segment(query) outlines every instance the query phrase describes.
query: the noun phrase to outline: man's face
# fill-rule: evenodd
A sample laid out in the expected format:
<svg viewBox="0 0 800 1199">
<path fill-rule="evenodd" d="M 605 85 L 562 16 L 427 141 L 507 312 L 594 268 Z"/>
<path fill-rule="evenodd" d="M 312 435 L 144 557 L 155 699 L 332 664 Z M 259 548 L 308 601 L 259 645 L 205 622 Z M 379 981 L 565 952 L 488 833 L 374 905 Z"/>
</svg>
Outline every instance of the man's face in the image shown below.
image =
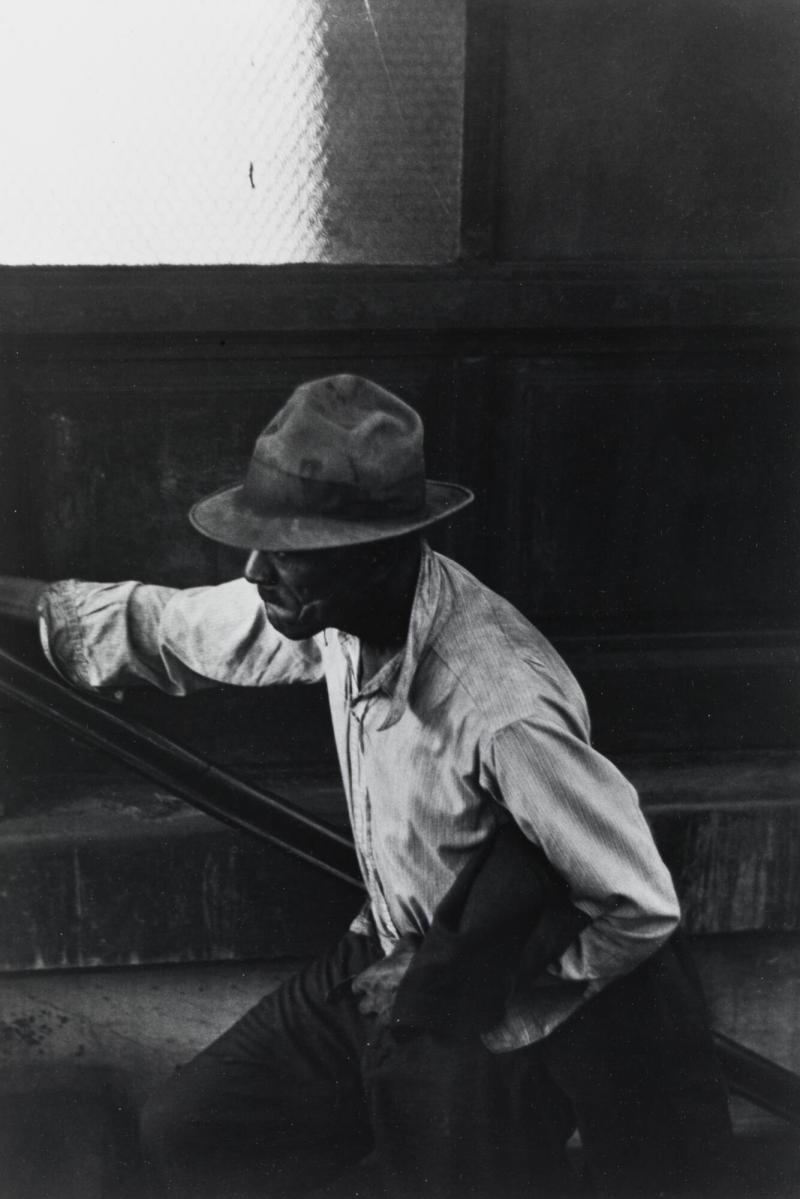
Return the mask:
<svg viewBox="0 0 800 1199">
<path fill-rule="evenodd" d="M 256 585 L 270 623 L 283 635 L 293 640 L 305 639 L 328 627 L 344 627 L 358 599 L 363 570 L 363 553 L 347 548 L 296 552 L 256 550 L 252 552 L 245 567 L 245 577 Z"/>
</svg>

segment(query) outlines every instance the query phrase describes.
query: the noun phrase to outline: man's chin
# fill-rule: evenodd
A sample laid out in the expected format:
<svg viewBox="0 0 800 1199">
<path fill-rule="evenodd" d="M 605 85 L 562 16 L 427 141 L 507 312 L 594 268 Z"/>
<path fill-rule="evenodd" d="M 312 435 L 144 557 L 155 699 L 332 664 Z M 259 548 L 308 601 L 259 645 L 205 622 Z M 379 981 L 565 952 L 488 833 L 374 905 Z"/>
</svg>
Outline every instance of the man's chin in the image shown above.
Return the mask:
<svg viewBox="0 0 800 1199">
<path fill-rule="evenodd" d="M 283 636 L 291 640 L 305 640 L 320 631 L 312 621 L 300 619 L 297 615 L 265 602 L 265 609 L 268 621 L 273 628 Z"/>
</svg>

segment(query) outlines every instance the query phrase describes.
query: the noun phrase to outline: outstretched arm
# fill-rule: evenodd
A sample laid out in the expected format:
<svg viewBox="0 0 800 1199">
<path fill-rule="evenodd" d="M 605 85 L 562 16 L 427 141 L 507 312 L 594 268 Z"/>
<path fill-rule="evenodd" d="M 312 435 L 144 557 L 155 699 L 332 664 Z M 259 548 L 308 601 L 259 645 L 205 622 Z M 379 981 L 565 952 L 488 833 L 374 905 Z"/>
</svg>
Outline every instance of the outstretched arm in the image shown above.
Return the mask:
<svg viewBox="0 0 800 1199">
<path fill-rule="evenodd" d="M 0 575 L 0 616 L 32 623 L 36 623 L 38 601 L 47 584 L 41 580 L 17 576 Z"/>
<path fill-rule="evenodd" d="M 53 583 L 16 576 L 0 576 L 0 616 L 39 624 L 43 647 L 52 665 L 77 686 L 113 690 L 148 683 L 177 696 L 221 682 L 252 686 L 295 681 L 311 682 L 323 677 L 319 651 L 314 642 L 291 642 L 279 635 L 267 622 L 257 591 L 243 579 L 213 587 L 201 587 L 184 590 L 132 582 L 105 584 L 70 580 Z"/>
</svg>

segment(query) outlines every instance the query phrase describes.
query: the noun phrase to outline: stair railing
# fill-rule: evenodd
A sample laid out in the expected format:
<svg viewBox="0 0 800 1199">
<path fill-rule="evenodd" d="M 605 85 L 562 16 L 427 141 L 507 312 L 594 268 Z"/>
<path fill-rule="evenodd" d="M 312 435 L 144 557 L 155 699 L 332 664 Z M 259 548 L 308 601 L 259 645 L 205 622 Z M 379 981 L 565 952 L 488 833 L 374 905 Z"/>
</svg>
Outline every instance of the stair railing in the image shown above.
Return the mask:
<svg viewBox="0 0 800 1199">
<path fill-rule="evenodd" d="M 352 838 L 315 818 L 264 787 L 254 787 L 170 739 L 111 711 L 108 705 L 29 666 L 5 650 L 0 650 L 0 694 L 21 704 L 91 746 L 112 755 L 210 815 L 235 828 L 257 836 L 353 886 L 363 889 Z"/>
</svg>

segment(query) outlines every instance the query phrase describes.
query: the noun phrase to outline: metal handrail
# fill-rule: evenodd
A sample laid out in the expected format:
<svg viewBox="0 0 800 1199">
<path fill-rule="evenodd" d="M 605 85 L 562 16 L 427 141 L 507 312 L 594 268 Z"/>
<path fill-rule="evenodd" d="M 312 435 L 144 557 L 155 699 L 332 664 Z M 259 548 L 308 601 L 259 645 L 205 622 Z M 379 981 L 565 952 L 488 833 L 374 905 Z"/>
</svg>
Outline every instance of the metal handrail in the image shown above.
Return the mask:
<svg viewBox="0 0 800 1199">
<path fill-rule="evenodd" d="M 161 734 L 110 711 L 108 706 L 30 667 L 6 651 L 0 649 L 0 693 L 29 708 L 95 748 L 108 752 L 210 815 L 238 829 L 257 836 L 353 886 L 364 889 L 351 837 L 315 818 L 266 788 L 252 786 Z"/>
<path fill-rule="evenodd" d="M 110 711 L 106 705 L 29 666 L 7 652 L 0 649 L 0 693 L 29 708 L 95 748 L 111 754 L 215 818 L 264 840 L 357 888 L 363 889 L 352 839 L 265 788 L 253 787 L 166 737 Z M 715 1030 L 714 1042 L 730 1091 L 789 1121 L 800 1124 L 800 1077 Z"/>
<path fill-rule="evenodd" d="M 762 1108 L 792 1123 L 800 1125 L 800 1076 L 740 1044 L 726 1035 L 714 1030 L 713 1035 L 716 1051 L 722 1065 L 728 1087 L 733 1092 Z"/>
</svg>

